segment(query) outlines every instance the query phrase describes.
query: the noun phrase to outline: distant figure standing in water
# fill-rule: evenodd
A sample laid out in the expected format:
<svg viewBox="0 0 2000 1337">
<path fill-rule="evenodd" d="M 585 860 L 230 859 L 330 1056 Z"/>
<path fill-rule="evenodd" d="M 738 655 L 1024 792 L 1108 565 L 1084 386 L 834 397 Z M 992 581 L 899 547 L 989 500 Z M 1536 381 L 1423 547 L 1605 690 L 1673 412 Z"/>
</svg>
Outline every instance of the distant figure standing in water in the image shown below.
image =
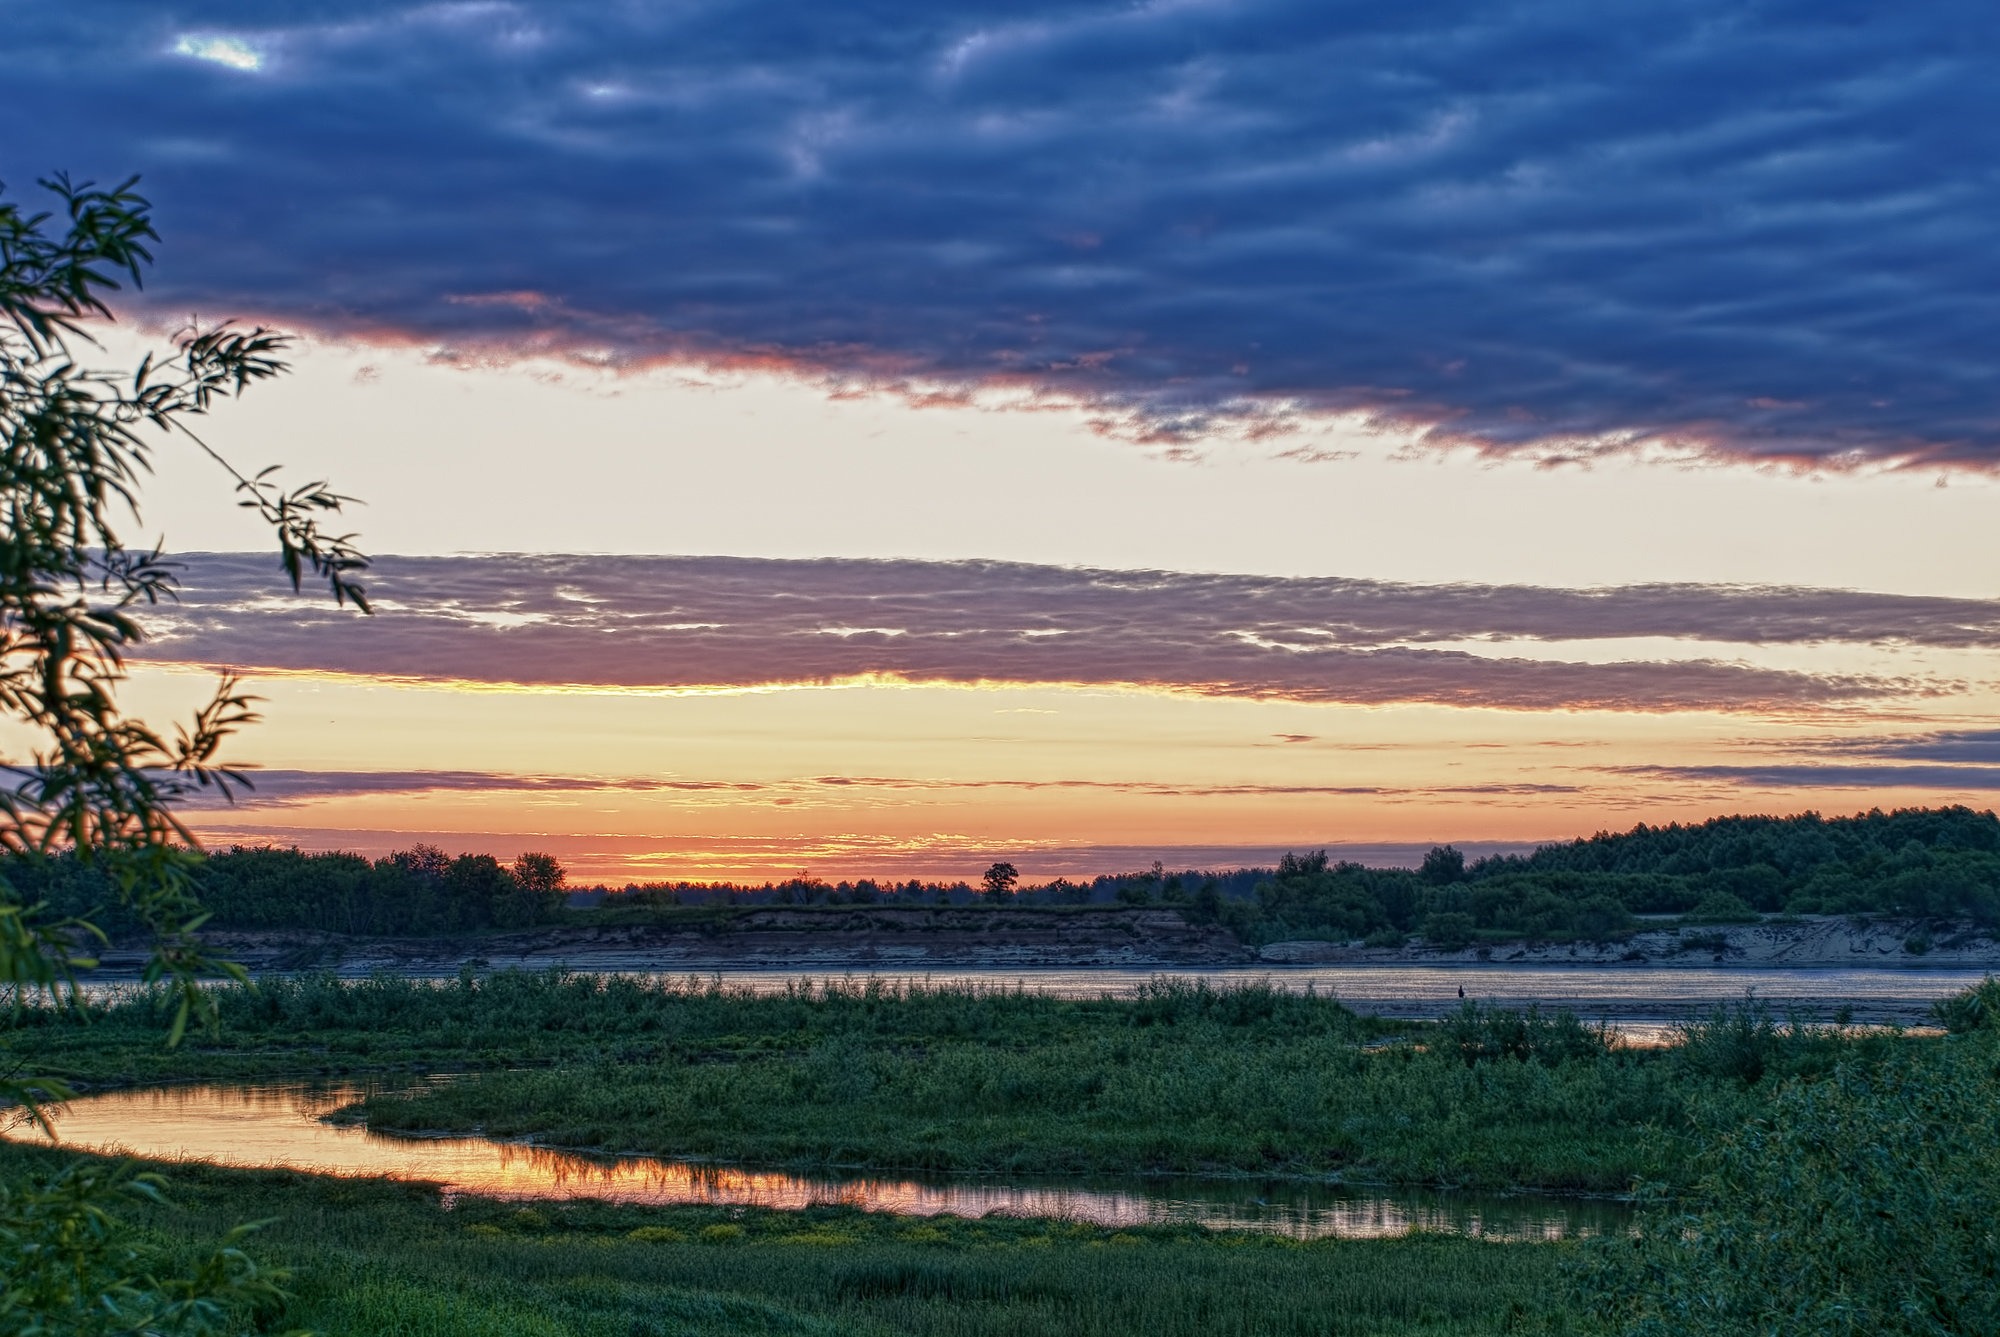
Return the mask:
<svg viewBox="0 0 2000 1337">
<path fill-rule="evenodd" d="M 1457 989 L 1458 998 L 1463 999 L 1465 996 L 1465 992 L 1463 986 L 1459 985 Z"/>
</svg>

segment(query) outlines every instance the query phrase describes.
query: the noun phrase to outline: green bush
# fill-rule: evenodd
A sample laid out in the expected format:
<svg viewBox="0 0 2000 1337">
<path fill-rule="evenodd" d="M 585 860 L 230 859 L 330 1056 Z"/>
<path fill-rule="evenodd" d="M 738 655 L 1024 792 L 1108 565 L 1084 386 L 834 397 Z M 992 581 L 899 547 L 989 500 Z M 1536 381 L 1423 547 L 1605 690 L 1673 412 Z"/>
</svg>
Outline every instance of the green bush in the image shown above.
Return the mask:
<svg viewBox="0 0 2000 1337">
<path fill-rule="evenodd" d="M 1585 1026 L 1572 1012 L 1564 1011 L 1546 1017 L 1533 1005 L 1526 1012 L 1492 1007 L 1468 999 L 1457 1012 L 1440 1023 L 1439 1047 L 1455 1051 L 1468 1066 L 1485 1061 L 1508 1059 L 1554 1064 L 1576 1059 L 1597 1059 L 1606 1056 L 1612 1047 L 1609 1033 L 1603 1026 Z"/>
<path fill-rule="evenodd" d="M 1723 890 L 1707 893 L 1684 917 L 1686 922 L 1697 924 L 1728 924 L 1757 922 L 1762 917 L 1754 907 L 1737 895 Z"/>
<path fill-rule="evenodd" d="M 1782 1334 L 1786 1337 L 1873 1337 L 1877 1334 L 1939 1336 L 2000 1331 L 2000 1094 L 1995 1037 L 1983 1032 L 1942 1046 L 1896 1052 L 1880 1062 L 1840 1064 L 1829 1076 L 1789 1080 L 1763 1116 L 1743 1123 L 1734 1108 L 1716 1108 L 1698 1121 L 1706 1145 L 1695 1160 L 1699 1176 L 1692 1191 L 1675 1199 L 1658 1193 L 1633 1238 L 1600 1243 L 1578 1281 L 1587 1307 L 1613 1331 L 1631 1337 L 1700 1337 L 1704 1334 Z"/>
<path fill-rule="evenodd" d="M 1476 925 L 1471 915 L 1461 912 L 1446 912 L 1429 915 L 1421 927 L 1422 938 L 1431 946 L 1448 951 L 1460 950 L 1470 944 L 1476 934 Z"/>
<path fill-rule="evenodd" d="M 1937 1001 L 1931 1009 L 1934 1019 L 1952 1033 L 1961 1034 L 2000 1025 L 2000 979 L 1989 976 L 1979 984 Z"/>
<path fill-rule="evenodd" d="M 1727 1079 L 1751 1085 L 1771 1074 L 1781 1078 L 1825 1072 L 1840 1060 L 1880 1053 L 1890 1038 L 1879 1034 L 1853 1034 L 1830 1028 L 1812 1026 L 1796 1019 L 1779 1020 L 1765 1001 L 1751 996 L 1734 1003 L 1715 1007 L 1707 1017 L 1682 1024 L 1669 1054 L 1675 1064 L 1701 1077 Z"/>
</svg>

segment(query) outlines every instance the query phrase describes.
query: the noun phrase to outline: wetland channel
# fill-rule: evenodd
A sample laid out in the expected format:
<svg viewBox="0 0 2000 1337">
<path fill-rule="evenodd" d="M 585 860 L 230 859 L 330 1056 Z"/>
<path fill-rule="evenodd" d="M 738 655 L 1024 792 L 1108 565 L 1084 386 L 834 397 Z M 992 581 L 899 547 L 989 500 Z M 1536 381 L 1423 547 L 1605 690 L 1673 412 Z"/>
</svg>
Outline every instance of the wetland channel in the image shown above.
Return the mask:
<svg viewBox="0 0 2000 1337">
<path fill-rule="evenodd" d="M 652 1205 L 710 1204 L 794 1210 L 827 1203 L 908 1215 L 1050 1217 L 1113 1227 L 1177 1223 L 1278 1233 L 1300 1238 L 1389 1236 L 1427 1230 L 1503 1239 L 1546 1239 L 1624 1229 L 1631 1207 L 1617 1200 L 1384 1189 L 1290 1180 L 1166 1178 L 1085 1179 L 804 1174 L 639 1156 L 591 1155 L 480 1137 L 397 1137 L 325 1118 L 366 1093 L 354 1084 L 220 1084 L 120 1090 L 86 1095 L 50 1111 L 61 1144 L 77 1150 L 244 1168 L 285 1168 L 321 1174 L 436 1182 L 449 1201 L 459 1195 L 542 1202 L 581 1199 Z M 0 1135 L 18 1141 L 45 1141 L 40 1131 L 16 1111 Z"/>
<path fill-rule="evenodd" d="M 80 1151 L 438 1183 L 448 1204 L 457 1194 L 542 1202 L 587 1199 L 653 1205 L 704 1204 L 796 1209 L 827 1203 L 909 1215 L 1052 1217 L 1108 1226 L 1190 1224 L 1312 1237 L 1397 1235 L 1422 1230 L 1508 1239 L 1540 1239 L 1623 1230 L 1631 1220 L 1631 1206 L 1618 1200 L 1395 1189 L 1299 1180 L 1164 1178 L 949 1177 L 891 1173 L 809 1174 L 635 1155 L 597 1155 L 477 1137 L 415 1137 L 384 1134 L 327 1116 L 367 1094 L 356 1084 L 245 1083 L 130 1089 L 88 1094 L 53 1111 L 59 1141 Z M 1226 985 L 1256 982 L 1336 997 L 1360 1013 L 1393 1018 L 1436 1018 L 1467 997 L 1503 1007 L 1565 1009 L 1610 1026 L 1632 1044 L 1669 1039 L 1676 1024 L 1754 992 L 1780 1014 L 1823 1022 L 1839 1015 L 1863 1025 L 1922 1025 L 1933 1000 L 1976 983 L 1985 972 L 1959 969 L 1532 967 L 1438 966 L 1332 966 L 1170 972 L 1177 978 Z M 702 982 L 762 993 L 802 985 L 886 983 L 1002 989 L 1085 997 L 1122 993 L 1168 972 L 1131 969 L 1010 969 L 1000 967 L 913 973 L 740 969 L 689 973 Z M 39 1141 L 43 1134 L 15 1111 L 0 1137 Z M 104 980 L 90 992 L 128 988 Z"/>
</svg>

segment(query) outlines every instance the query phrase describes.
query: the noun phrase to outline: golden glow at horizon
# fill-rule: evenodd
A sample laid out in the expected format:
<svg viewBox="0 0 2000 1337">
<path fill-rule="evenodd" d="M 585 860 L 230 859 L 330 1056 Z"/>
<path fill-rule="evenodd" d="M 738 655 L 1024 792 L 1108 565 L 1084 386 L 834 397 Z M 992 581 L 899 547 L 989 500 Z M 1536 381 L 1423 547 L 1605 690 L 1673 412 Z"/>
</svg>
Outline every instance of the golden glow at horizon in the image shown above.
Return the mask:
<svg viewBox="0 0 2000 1337">
<path fill-rule="evenodd" d="M 964 850 L 1124 845 L 1245 846 L 1558 838 L 1638 821 L 1699 820 L 1718 811 L 1867 808 L 1883 795 L 1846 789 L 1748 790 L 1724 781 L 1659 776 L 1644 768 L 1769 763 L 1798 745 L 1961 724 L 1996 704 L 1984 694 L 1885 709 L 1800 711 L 1774 715 L 1472 709 L 1432 705 L 1340 706 L 1092 686 L 849 683 L 840 689 L 697 692 L 511 688 L 290 673 L 252 678 L 265 718 L 235 752 L 266 767 L 326 772 L 455 771 L 602 784 L 598 787 L 481 788 L 314 796 L 197 813 L 192 824 L 215 840 L 384 849 L 421 839 L 508 855 L 535 844 L 551 847 L 588 881 L 787 876 L 804 866 L 833 876 L 967 876 Z M 207 675 L 179 666 L 139 665 L 130 688 L 133 704 L 157 718 L 184 712 L 207 685 Z M 1896 801 L 1937 802 L 1978 797 L 1926 791 Z"/>
</svg>

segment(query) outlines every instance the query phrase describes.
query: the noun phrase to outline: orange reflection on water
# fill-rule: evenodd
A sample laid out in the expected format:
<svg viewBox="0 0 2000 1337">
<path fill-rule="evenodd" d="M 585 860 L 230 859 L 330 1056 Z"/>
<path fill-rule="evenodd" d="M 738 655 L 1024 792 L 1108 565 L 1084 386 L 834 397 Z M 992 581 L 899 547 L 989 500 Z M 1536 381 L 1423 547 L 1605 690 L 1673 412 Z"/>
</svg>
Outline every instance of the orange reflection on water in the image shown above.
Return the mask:
<svg viewBox="0 0 2000 1337">
<path fill-rule="evenodd" d="M 322 1116 L 362 1097 L 361 1087 L 196 1086 L 118 1091 L 84 1097 L 51 1111 L 60 1144 L 81 1150 L 243 1168 L 286 1168 L 315 1173 L 437 1182 L 449 1203 L 459 1195 L 536 1200 L 587 1199 L 634 1204 L 751 1206 L 783 1210 L 833 1204 L 895 1214 L 1052 1218 L 1112 1227 L 1175 1223 L 1267 1231 L 1300 1237 L 1401 1235 L 1417 1229 L 1538 1240 L 1621 1228 L 1628 1213 L 1623 1204 L 1432 1194 L 1360 1194 L 1323 1185 L 1187 1180 L 1136 1188 L 871 1177 L 827 1178 L 636 1156 L 602 1157 L 474 1137 L 402 1138 L 323 1121 Z M 19 1141 L 47 1141 L 41 1130 L 19 1115 L 0 1134 Z"/>
</svg>

